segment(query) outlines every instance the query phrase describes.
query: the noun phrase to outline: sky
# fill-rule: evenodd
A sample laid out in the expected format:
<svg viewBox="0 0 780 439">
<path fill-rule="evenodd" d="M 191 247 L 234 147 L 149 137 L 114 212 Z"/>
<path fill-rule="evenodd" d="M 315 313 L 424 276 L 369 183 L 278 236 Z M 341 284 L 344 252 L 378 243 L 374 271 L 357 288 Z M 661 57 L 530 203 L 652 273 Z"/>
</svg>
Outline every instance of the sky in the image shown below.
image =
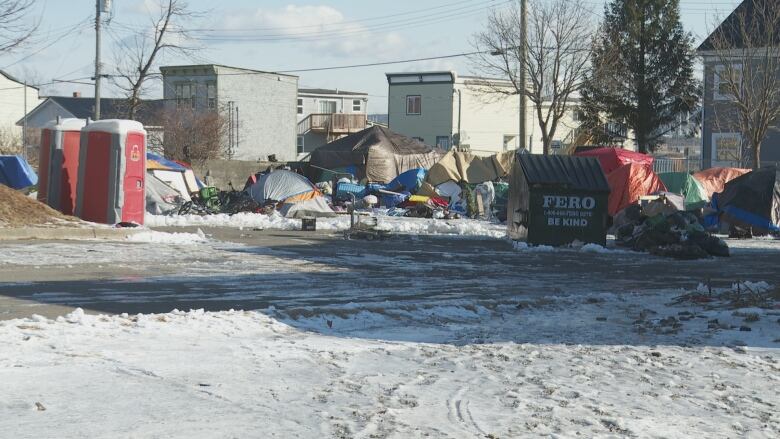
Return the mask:
<svg viewBox="0 0 780 439">
<path fill-rule="evenodd" d="M 187 0 L 188 7 L 199 15 L 182 24 L 187 30 L 194 30 L 188 43 L 198 50 L 185 57 L 166 53 L 158 65 L 214 63 L 268 71 L 284 71 L 435 57 L 473 51 L 472 35 L 484 28 L 490 9 L 506 7 L 512 0 L 406 0 L 380 1 L 350 0 L 314 0 L 302 1 L 280 0 Z M 37 0 L 36 9 L 29 19 L 39 23 L 39 30 L 29 45 L 16 53 L 0 55 L 0 69 L 35 84 L 48 83 L 56 79 L 77 79 L 79 83 L 59 83 L 42 87 L 42 95 L 70 95 L 77 90 L 84 96 L 93 96 L 89 78 L 94 74 L 95 36 L 94 28 L 95 0 Z M 454 70 L 461 74 L 478 73 L 466 57 L 459 57 L 380 66 L 297 73 L 301 88 L 330 88 L 369 93 L 368 113 L 385 113 L 387 105 L 387 83 L 384 73 L 404 71 Z M 150 14 L 157 11 L 157 0 L 112 0 L 112 12 L 104 23 L 102 57 L 107 73 L 117 71 L 117 41 L 129 41 L 138 30 L 148 29 Z M 714 26 L 738 4 L 740 0 L 681 0 L 682 24 L 700 42 Z M 584 7 L 591 11 L 595 22 L 602 16 L 604 0 L 583 0 Z M 147 98 L 161 97 L 159 85 L 151 83 L 146 93 Z M 110 83 L 104 87 L 103 96 L 119 96 L 121 91 Z M 535 0 L 544 2 L 569 0 Z"/>
</svg>

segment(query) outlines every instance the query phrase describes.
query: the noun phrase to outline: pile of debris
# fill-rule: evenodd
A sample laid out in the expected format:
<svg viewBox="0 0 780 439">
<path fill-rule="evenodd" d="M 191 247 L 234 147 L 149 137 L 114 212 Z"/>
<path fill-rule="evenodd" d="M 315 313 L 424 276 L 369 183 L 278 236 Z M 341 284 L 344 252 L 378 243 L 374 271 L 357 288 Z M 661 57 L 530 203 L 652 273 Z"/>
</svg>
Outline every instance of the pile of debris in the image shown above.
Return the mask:
<svg viewBox="0 0 780 439">
<path fill-rule="evenodd" d="M 721 239 L 706 232 L 699 219 L 694 213 L 674 210 L 660 200 L 643 208 L 638 205 L 633 205 L 621 211 L 615 219 L 616 243 L 621 246 L 628 247 L 636 251 L 647 252 L 655 255 L 685 260 L 701 259 L 715 256 L 720 257 L 729 257 L 729 249 L 726 243 Z"/>
<path fill-rule="evenodd" d="M 34 199 L 30 198 L 22 193 L 0 183 L 0 227 L 21 227 L 28 226 L 59 225 L 76 225 L 80 220 L 63 214 Z"/>
</svg>

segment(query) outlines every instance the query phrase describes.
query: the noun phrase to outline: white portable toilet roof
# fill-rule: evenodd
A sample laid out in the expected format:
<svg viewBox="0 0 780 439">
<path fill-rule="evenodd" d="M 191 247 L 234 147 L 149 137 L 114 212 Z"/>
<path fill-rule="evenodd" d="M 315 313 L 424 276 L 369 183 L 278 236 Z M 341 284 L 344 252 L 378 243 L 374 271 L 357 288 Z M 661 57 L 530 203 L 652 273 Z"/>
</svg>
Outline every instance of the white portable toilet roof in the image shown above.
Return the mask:
<svg viewBox="0 0 780 439">
<path fill-rule="evenodd" d="M 132 131 L 146 133 L 142 123 L 133 120 L 115 119 L 106 119 L 104 120 L 95 121 L 86 125 L 82 130 L 85 132 L 107 132 L 121 134 L 125 134 Z"/>
<path fill-rule="evenodd" d="M 86 121 L 84 119 L 74 118 L 65 118 L 59 120 L 59 124 L 56 119 L 49 122 L 44 126 L 44 129 L 66 131 L 80 131 L 86 125 Z"/>
</svg>

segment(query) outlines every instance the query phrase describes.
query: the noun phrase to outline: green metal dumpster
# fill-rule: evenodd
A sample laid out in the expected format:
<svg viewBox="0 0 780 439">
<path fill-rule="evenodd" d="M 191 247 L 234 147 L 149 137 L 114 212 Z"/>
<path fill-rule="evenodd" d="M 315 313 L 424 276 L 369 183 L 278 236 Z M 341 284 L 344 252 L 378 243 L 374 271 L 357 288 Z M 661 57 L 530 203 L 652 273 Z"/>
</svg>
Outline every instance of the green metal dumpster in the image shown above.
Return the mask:
<svg viewBox="0 0 780 439">
<path fill-rule="evenodd" d="M 507 222 L 508 234 L 512 239 L 525 241 L 534 245 L 548 245 L 557 246 L 570 244 L 576 240 L 586 243 L 606 244 L 609 185 L 597 158 L 575 156 L 518 154 L 510 175 L 510 191 L 507 209 L 508 215 Z"/>
</svg>

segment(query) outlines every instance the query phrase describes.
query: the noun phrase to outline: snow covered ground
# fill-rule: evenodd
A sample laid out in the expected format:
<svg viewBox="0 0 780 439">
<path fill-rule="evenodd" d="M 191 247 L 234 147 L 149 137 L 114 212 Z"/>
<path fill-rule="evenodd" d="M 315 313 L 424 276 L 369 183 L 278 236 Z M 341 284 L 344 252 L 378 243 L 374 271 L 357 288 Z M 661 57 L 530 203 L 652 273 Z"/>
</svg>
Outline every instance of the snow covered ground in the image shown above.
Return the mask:
<svg viewBox="0 0 780 439">
<path fill-rule="evenodd" d="M 395 217 L 380 214 L 378 216 L 378 227 L 395 233 L 423 235 L 448 235 L 471 236 L 500 238 L 506 236 L 506 226 L 485 221 L 466 219 L 451 220 Z M 272 229 L 279 230 L 301 230 L 301 220 L 285 218 L 277 213 L 266 215 L 250 213 L 239 213 L 234 215 L 221 214 L 204 216 L 194 215 L 168 216 L 151 215 L 147 214 L 145 222 L 147 227 L 168 227 L 195 226 Z M 327 231 L 343 231 L 349 229 L 350 221 L 348 215 L 342 215 L 332 218 L 317 218 L 317 229 Z"/>
<path fill-rule="evenodd" d="M 753 292 L 767 296 L 770 285 L 745 283 L 713 294 L 701 285 L 688 300 L 673 304 L 685 291 L 661 291 L 650 294 L 588 294 L 530 299 L 447 301 L 423 306 L 415 302 L 377 303 L 278 310 L 209 312 L 196 311 L 149 315 L 93 316 L 77 310 L 55 321 L 37 317 L 0 322 L 0 431 L 14 438 L 68 437 L 354 437 L 433 438 L 588 437 L 731 437 L 772 438 L 780 436 L 777 396 L 780 392 L 779 309 L 732 307 L 724 297 Z"/>
</svg>

